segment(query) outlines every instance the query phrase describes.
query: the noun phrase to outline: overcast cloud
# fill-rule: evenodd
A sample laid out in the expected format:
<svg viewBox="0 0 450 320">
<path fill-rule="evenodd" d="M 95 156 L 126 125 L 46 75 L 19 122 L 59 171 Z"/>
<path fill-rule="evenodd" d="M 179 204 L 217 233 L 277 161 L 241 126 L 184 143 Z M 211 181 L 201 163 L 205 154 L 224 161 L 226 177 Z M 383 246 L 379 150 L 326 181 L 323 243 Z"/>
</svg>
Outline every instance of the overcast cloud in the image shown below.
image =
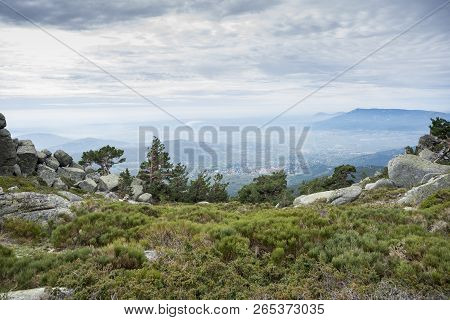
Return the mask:
<svg viewBox="0 0 450 320">
<path fill-rule="evenodd" d="M 233 0 L 213 1 L 200 0 L 138 1 L 0 0 L 7 3 L 98 64 L 185 121 L 230 117 L 274 116 L 335 75 L 369 53 L 444 2 L 435 0 L 311 1 L 304 0 L 254 1 Z M 54 114 L 54 118 L 47 126 L 61 126 L 61 118 L 74 123 L 103 118 L 101 123 L 161 121 L 168 119 L 166 115 L 146 104 L 131 92 L 5 7 L 0 3 L 0 111 L 7 115 L 10 125 L 26 127 L 35 124 L 40 115 Z M 304 113 L 348 111 L 356 107 L 394 107 L 450 111 L 450 9 L 449 5 L 325 89 L 286 115 L 297 116 Z"/>
</svg>

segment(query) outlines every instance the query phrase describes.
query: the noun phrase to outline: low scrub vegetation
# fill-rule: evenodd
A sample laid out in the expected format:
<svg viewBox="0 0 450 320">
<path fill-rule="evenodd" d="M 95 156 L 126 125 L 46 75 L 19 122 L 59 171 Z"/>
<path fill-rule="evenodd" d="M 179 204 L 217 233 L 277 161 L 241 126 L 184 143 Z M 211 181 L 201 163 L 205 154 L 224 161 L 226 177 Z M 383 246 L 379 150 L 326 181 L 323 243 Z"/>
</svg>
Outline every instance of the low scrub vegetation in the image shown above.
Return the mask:
<svg viewBox="0 0 450 320">
<path fill-rule="evenodd" d="M 449 201 L 448 190 L 430 197 L 417 211 L 408 211 L 394 205 L 368 205 L 364 202 L 341 206 L 321 204 L 299 208 L 274 209 L 272 205 L 230 203 L 201 205 L 182 205 L 164 204 L 156 206 L 138 205 L 90 200 L 76 209 L 77 219 L 42 233 L 33 225 L 16 221 L 6 223 L 0 232 L 2 237 L 14 236 L 34 239 L 20 245 L 32 248 L 27 254 L 17 254 L 18 247 L 7 243 L 0 246 L 0 292 L 44 286 L 60 286 L 74 289 L 76 299 L 407 299 L 448 299 L 450 295 L 450 244 L 448 240 Z M 155 250 L 158 258 L 150 261 L 146 259 L 144 250 Z M 43 243 L 51 243 L 56 252 L 48 252 Z"/>
</svg>

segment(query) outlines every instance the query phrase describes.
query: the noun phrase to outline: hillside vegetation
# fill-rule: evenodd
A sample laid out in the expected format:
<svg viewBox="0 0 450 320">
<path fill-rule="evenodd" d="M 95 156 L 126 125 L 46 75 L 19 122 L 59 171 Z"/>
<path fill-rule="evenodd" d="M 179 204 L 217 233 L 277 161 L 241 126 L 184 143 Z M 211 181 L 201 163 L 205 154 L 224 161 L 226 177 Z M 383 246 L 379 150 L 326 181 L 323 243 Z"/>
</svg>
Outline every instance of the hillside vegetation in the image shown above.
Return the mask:
<svg viewBox="0 0 450 320">
<path fill-rule="evenodd" d="M 75 220 L 59 225 L 41 225 L 17 219 L 2 221 L 0 235 L 0 292 L 46 286 L 72 288 L 76 299 L 448 299 L 450 295 L 450 244 L 448 240 L 448 226 L 450 210 L 450 190 L 444 190 L 426 200 L 417 210 L 410 211 L 389 201 L 398 198 L 398 190 L 378 189 L 366 193 L 364 198 L 350 204 L 335 206 L 320 203 L 296 208 L 274 209 L 273 205 L 231 203 L 198 205 L 179 204 L 141 205 L 94 199 L 89 199 L 73 209 L 76 213 Z"/>
</svg>

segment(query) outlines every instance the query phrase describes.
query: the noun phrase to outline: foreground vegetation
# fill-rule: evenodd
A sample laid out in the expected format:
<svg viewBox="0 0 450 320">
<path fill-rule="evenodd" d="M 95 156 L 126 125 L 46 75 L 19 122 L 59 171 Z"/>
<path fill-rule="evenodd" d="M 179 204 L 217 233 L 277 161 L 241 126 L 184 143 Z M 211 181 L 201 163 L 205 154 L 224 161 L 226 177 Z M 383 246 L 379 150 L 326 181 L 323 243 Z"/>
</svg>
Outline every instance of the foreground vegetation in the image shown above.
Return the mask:
<svg viewBox="0 0 450 320">
<path fill-rule="evenodd" d="M 46 286 L 59 286 L 74 289 L 76 299 L 420 299 L 448 299 L 450 295 L 450 243 L 448 239 L 448 226 L 450 210 L 450 191 L 441 192 L 429 199 L 416 211 L 407 211 L 392 204 L 382 203 L 383 195 L 396 197 L 391 190 L 377 190 L 366 195 L 367 201 L 338 207 L 320 204 L 311 207 L 274 209 L 273 205 L 229 203 L 202 205 L 163 204 L 155 206 L 110 202 L 92 199 L 76 210 L 77 218 L 73 221 L 57 226 L 40 226 L 20 220 L 9 220 L 1 223 L 0 240 L 0 292 Z M 144 250 L 155 250 L 158 257 L 154 262 L 147 260 Z"/>
</svg>

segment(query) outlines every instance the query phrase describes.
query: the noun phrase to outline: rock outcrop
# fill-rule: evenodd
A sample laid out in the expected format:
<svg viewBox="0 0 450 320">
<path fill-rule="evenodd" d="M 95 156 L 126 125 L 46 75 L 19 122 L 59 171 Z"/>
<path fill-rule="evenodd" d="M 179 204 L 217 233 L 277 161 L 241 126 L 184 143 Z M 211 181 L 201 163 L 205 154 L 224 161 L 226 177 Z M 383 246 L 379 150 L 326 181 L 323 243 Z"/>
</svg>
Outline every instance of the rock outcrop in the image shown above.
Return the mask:
<svg viewBox="0 0 450 320">
<path fill-rule="evenodd" d="M 59 300 L 70 299 L 73 294 L 73 290 L 65 288 L 48 288 L 42 287 L 44 288 L 38 288 L 25 290 L 13 291 L 4 294 L 0 294 L 0 299 L 11 300 Z"/>
<path fill-rule="evenodd" d="M 325 201 L 334 205 L 339 205 L 351 202 L 358 198 L 362 191 L 362 187 L 355 185 L 350 187 L 334 190 L 321 192 L 308 195 L 303 195 L 298 197 L 294 200 L 293 204 L 296 208 L 298 206 L 311 204 L 317 201 Z"/>
<path fill-rule="evenodd" d="M 11 135 L 6 128 L 6 121 L 4 115 L 0 113 L 0 175 L 4 175 L 9 176 L 14 174 L 17 155 L 16 152 L 16 147 L 15 143 L 11 137 Z"/>
<path fill-rule="evenodd" d="M 38 165 L 38 168 L 37 173 L 38 177 L 42 179 L 47 185 L 47 186 L 52 187 L 55 181 L 58 177 L 58 175 L 55 170 L 54 170 L 51 168 L 41 164 L 42 165 Z"/>
<path fill-rule="evenodd" d="M 96 190 L 97 192 L 97 184 L 93 179 L 87 178 L 86 179 L 82 181 L 77 183 L 75 186 L 79 188 L 84 191 L 94 193 Z"/>
<path fill-rule="evenodd" d="M 130 188 L 131 188 L 131 196 L 133 200 L 137 200 L 144 192 L 144 183 L 141 179 L 135 178 L 132 181 Z"/>
<path fill-rule="evenodd" d="M 138 197 L 137 201 L 140 202 L 147 203 L 151 203 L 152 199 L 152 195 L 148 193 L 144 193 Z"/>
<path fill-rule="evenodd" d="M 38 161 L 37 151 L 32 141 L 28 140 L 19 140 L 19 146 L 17 150 L 17 154 L 18 164 L 20 167 L 22 175 L 28 176 L 35 172 Z"/>
<path fill-rule="evenodd" d="M 450 188 L 450 174 L 444 174 L 446 175 L 441 175 L 433 178 L 425 184 L 415 187 L 409 190 L 398 202 L 403 205 L 417 205 L 430 196 L 436 192 L 443 189 Z"/>
<path fill-rule="evenodd" d="M 53 155 L 58 161 L 60 164 L 60 166 L 65 167 L 70 166 L 73 162 L 73 158 L 65 152 L 62 150 L 57 150 Z"/>
<path fill-rule="evenodd" d="M 450 167 L 445 165 L 440 165 L 423 159 L 414 155 L 407 154 L 405 155 L 397 156 L 389 161 L 388 166 L 388 174 L 390 179 L 399 187 L 411 188 L 423 183 L 423 178 L 428 174 L 444 174 L 450 172 Z"/>
<path fill-rule="evenodd" d="M 5 193 L 0 196 L 0 219 L 9 218 L 20 218 L 41 223 L 45 223 L 51 220 L 58 221 L 66 217 L 74 217 L 73 213 L 70 210 L 70 202 L 60 196 L 51 194 L 42 194 L 31 192 L 23 192 L 21 193 Z"/>
<path fill-rule="evenodd" d="M 106 192 L 113 191 L 117 189 L 119 185 L 120 178 L 118 175 L 114 174 L 108 174 L 110 175 L 102 176 L 100 177 L 98 183 L 98 189 L 101 191 Z"/>
<path fill-rule="evenodd" d="M 60 177 L 69 180 L 71 183 L 76 184 L 81 181 L 83 181 L 86 175 L 86 173 L 82 170 L 77 168 L 65 167 L 60 167 L 57 172 Z"/>
<path fill-rule="evenodd" d="M 370 183 L 365 186 L 365 190 L 372 190 L 382 188 L 393 188 L 395 187 L 395 183 L 392 180 L 383 178 L 373 183 Z"/>
</svg>

